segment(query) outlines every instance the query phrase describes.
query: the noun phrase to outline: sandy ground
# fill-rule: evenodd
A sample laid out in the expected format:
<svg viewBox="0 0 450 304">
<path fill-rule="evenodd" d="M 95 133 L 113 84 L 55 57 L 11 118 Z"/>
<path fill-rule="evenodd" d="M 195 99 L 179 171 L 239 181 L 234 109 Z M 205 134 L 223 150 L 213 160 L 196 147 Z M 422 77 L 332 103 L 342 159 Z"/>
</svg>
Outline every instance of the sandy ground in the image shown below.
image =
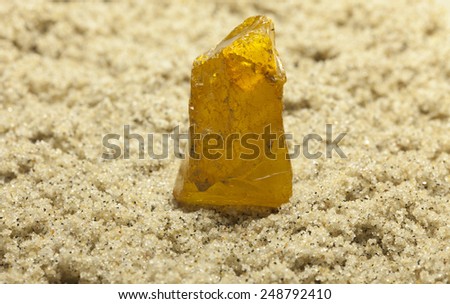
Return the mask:
<svg viewBox="0 0 450 304">
<path fill-rule="evenodd" d="M 0 9 L 0 282 L 125 283 L 273 283 L 277 282 L 332 283 L 450 283 L 450 32 L 445 9 L 431 1 L 286 1 L 279 5 L 242 2 L 139 1 L 115 3 L 62 3 L 2 0 Z M 184 207 L 174 202 L 171 192 L 180 162 L 172 155 L 168 160 L 140 159 L 133 152 L 130 159 L 102 160 L 102 136 L 107 133 L 122 134 L 124 125 L 131 125 L 132 131 L 140 134 L 169 132 L 177 125 L 187 128 L 187 107 L 191 64 L 195 57 L 212 47 L 245 18 L 256 14 L 266 14 L 274 19 L 277 35 L 277 46 L 286 70 L 284 125 L 297 141 L 312 132 L 324 135 L 326 123 L 333 124 L 334 132 L 348 132 L 340 146 L 348 158 L 293 159 L 294 193 L 292 199 L 278 210 Z M 312 147 L 324 152 L 324 143 Z"/>
</svg>

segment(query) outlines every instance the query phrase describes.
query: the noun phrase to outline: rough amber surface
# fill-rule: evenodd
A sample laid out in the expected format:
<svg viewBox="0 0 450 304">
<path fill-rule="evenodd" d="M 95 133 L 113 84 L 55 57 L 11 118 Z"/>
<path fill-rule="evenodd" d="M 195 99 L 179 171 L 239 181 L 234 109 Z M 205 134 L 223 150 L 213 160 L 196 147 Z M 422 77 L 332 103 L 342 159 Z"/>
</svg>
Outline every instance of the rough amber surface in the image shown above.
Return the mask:
<svg viewBox="0 0 450 304">
<path fill-rule="evenodd" d="M 289 200 L 292 192 L 292 172 L 284 137 L 282 117 L 282 102 L 283 86 L 286 81 L 286 77 L 274 45 L 274 29 L 272 21 L 264 16 L 256 16 L 247 19 L 237 27 L 215 48 L 200 56 L 194 61 L 191 79 L 191 96 L 189 104 L 190 132 L 189 155 L 182 163 L 174 189 L 174 196 L 180 202 L 196 204 L 231 205 L 248 205 L 277 207 Z M 263 131 L 270 127 L 271 138 L 264 140 Z M 213 150 L 207 150 L 212 144 L 219 148 Z M 210 133 L 208 141 L 203 140 Z M 201 139 L 193 140 L 196 136 Z"/>
</svg>

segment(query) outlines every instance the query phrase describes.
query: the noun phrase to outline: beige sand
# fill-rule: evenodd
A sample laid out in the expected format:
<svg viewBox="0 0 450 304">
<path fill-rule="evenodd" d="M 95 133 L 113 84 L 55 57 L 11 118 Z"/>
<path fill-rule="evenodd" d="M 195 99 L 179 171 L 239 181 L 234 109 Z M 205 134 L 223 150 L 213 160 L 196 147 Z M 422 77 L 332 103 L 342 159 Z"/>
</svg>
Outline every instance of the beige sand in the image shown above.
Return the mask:
<svg viewBox="0 0 450 304">
<path fill-rule="evenodd" d="M 0 282 L 161 283 L 205 283 L 344 282 L 450 283 L 450 30 L 444 8 L 430 1 L 287 1 L 279 5 L 199 1 L 134 1 L 130 3 L 60 3 L 2 0 L 0 7 Z M 277 45 L 288 76 L 285 92 L 285 127 L 298 141 L 311 131 L 323 135 L 327 123 L 333 124 L 335 132 L 348 132 L 341 145 L 348 158 L 309 160 L 303 157 L 293 160 L 294 194 L 290 202 L 277 210 L 234 210 L 230 208 L 189 208 L 180 206 L 172 200 L 171 190 L 180 162 L 173 157 L 166 160 L 138 159 L 135 152 L 130 160 L 105 161 L 101 159 L 103 134 L 114 132 L 121 134 L 125 123 L 136 133 L 169 132 L 179 123 L 186 129 L 191 63 L 196 56 L 213 46 L 246 17 L 264 13 L 274 19 L 277 33 Z M 324 144 L 312 147 L 323 151 Z"/>
</svg>

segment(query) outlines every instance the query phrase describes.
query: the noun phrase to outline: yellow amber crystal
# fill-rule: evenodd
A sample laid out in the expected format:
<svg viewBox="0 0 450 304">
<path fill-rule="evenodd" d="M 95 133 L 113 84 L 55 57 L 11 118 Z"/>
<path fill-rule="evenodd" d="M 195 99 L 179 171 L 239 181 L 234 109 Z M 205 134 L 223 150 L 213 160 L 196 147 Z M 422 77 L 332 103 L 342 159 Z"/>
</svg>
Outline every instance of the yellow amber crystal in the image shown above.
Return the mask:
<svg viewBox="0 0 450 304">
<path fill-rule="evenodd" d="M 282 115 L 282 102 L 283 86 L 286 81 L 286 77 L 274 44 L 274 28 L 271 19 L 264 16 L 256 16 L 247 19 L 237 27 L 220 43 L 213 49 L 200 56 L 194 61 L 191 78 L 191 95 L 189 105 L 190 130 L 189 152 L 182 164 L 174 188 L 174 198 L 180 202 L 192 204 L 232 205 L 246 205 L 276 207 L 288 201 L 292 193 L 292 169 L 285 142 Z M 272 134 L 267 137 L 263 134 Z"/>
</svg>

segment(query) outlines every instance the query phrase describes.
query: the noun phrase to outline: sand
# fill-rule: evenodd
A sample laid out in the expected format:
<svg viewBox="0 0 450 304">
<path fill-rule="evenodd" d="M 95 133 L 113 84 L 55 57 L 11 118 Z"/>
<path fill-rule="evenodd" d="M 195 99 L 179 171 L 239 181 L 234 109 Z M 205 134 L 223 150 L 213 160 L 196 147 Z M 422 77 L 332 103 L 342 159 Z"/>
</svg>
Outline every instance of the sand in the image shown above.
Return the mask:
<svg viewBox="0 0 450 304">
<path fill-rule="evenodd" d="M 449 16 L 442 4 L 430 1 L 287 1 L 280 3 L 185 1 L 141 1 L 104 3 L 21 1 L 4 1 L 0 6 L 0 282 L 13 283 L 437 283 L 450 283 L 450 38 Z M 133 132 L 141 134 L 170 132 L 177 124 L 186 130 L 191 65 L 194 58 L 215 45 L 235 26 L 247 17 L 263 13 L 275 20 L 277 47 L 286 70 L 284 123 L 286 131 L 293 134 L 297 144 L 308 133 L 325 134 L 326 124 L 332 124 L 334 133 L 347 132 L 340 145 L 347 157 L 308 159 L 302 156 L 292 160 L 294 175 L 293 198 L 277 210 L 262 209 L 186 207 L 174 201 L 171 193 L 180 162 L 172 153 L 168 159 L 139 159 L 135 148 L 130 159 L 102 160 L 102 136 L 108 133 L 122 134 L 124 125 L 130 125 Z M 324 151 L 325 143 L 312 145 L 313 151 Z"/>
</svg>

